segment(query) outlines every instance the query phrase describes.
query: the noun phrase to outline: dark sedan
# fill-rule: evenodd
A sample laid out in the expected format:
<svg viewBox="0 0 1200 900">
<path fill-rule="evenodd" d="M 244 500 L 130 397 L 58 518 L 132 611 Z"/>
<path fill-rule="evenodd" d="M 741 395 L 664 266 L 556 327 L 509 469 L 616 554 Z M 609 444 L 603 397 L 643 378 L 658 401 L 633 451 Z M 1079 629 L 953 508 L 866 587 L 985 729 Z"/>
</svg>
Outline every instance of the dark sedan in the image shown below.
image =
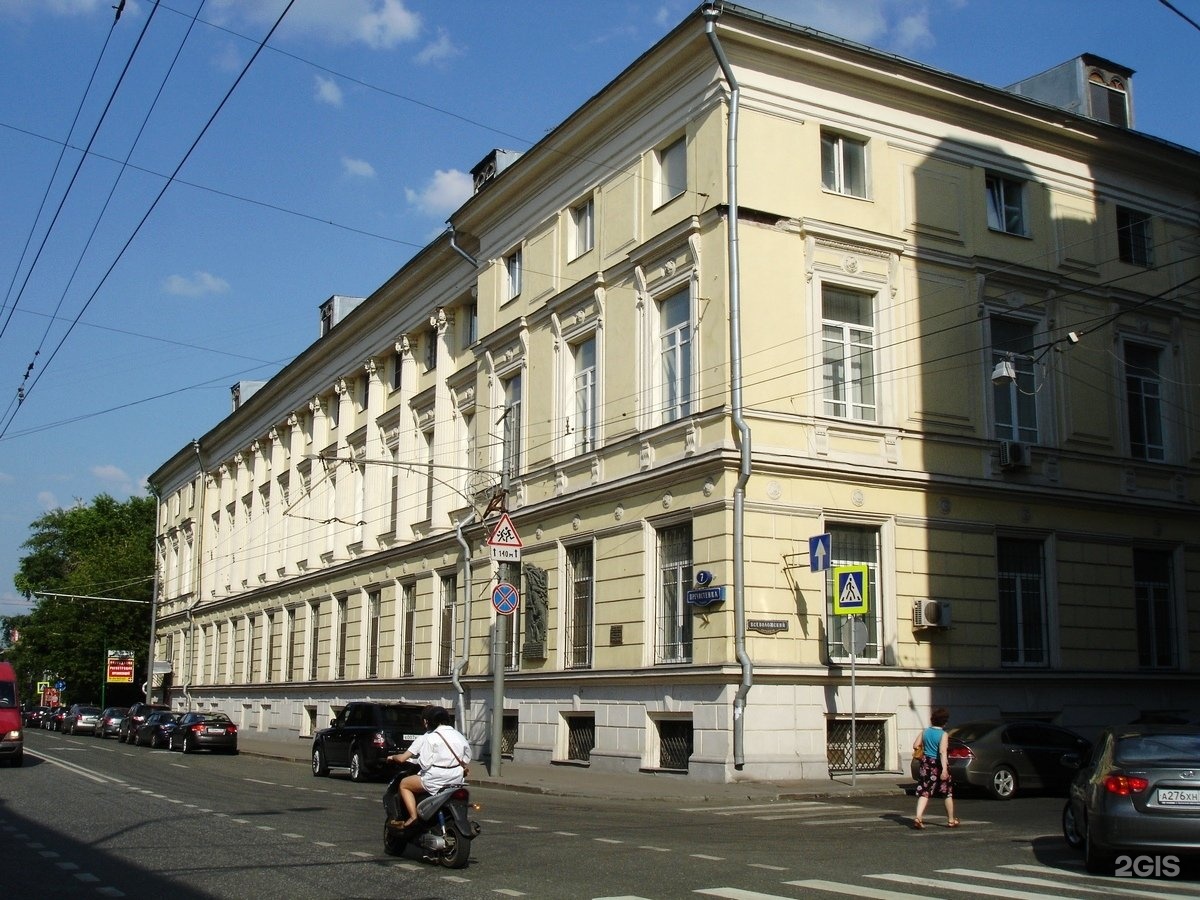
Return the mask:
<svg viewBox="0 0 1200 900">
<path fill-rule="evenodd" d="M 51 708 L 46 706 L 38 705 L 26 709 L 23 714 L 24 720 L 24 724 L 28 727 L 41 727 L 42 721 L 45 716 L 50 713 Z"/>
<path fill-rule="evenodd" d="M 41 724 L 43 729 L 53 731 L 61 731 L 61 725 L 68 711 L 68 707 L 60 706 L 52 709 L 49 713 L 44 716 Z"/>
<path fill-rule="evenodd" d="M 237 754 L 238 728 L 225 713 L 213 711 L 207 712 L 187 712 L 179 719 L 169 738 L 169 750 L 182 750 L 185 754 L 204 749 L 233 754 Z"/>
<path fill-rule="evenodd" d="M 1160 865 L 1174 868 L 1154 873 L 1175 877 L 1182 856 L 1200 856 L 1200 727 L 1184 725 L 1133 725 L 1107 728 L 1097 741 L 1094 753 L 1075 776 L 1063 814 L 1063 832 L 1070 846 L 1084 849 L 1087 871 L 1112 875 L 1118 852 L 1140 859 L 1157 859 Z M 1116 875 L 1130 875 L 1117 870 Z"/>
<path fill-rule="evenodd" d="M 95 735 L 100 738 L 119 737 L 122 722 L 128 710 L 123 707 L 113 706 L 103 710 L 95 731 Z"/>
<path fill-rule="evenodd" d="M 984 788 L 996 799 L 1007 800 L 1024 791 L 1039 789 L 1065 792 L 1091 748 L 1090 742 L 1073 731 L 1038 721 L 981 720 L 949 728 L 948 756 L 954 785 Z M 913 761 L 914 779 L 918 762 Z"/>
<path fill-rule="evenodd" d="M 140 746 L 149 746 L 153 748 L 169 747 L 170 736 L 177 724 L 180 715 L 170 711 L 159 710 L 149 714 L 143 722 L 136 728 L 134 744 Z"/>
</svg>

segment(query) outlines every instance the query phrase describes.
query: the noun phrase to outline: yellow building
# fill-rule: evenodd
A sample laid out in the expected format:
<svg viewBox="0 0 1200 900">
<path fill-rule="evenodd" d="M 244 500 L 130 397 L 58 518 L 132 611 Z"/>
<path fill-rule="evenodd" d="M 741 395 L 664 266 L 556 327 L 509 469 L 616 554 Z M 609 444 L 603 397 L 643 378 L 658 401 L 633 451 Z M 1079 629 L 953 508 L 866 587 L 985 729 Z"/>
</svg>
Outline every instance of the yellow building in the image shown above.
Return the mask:
<svg viewBox="0 0 1200 900">
<path fill-rule="evenodd" d="M 157 658 L 171 661 L 170 693 L 175 704 L 225 709 L 245 728 L 284 741 L 307 736 L 352 698 L 436 701 L 455 707 L 479 753 L 500 747 L 525 762 L 573 761 L 608 770 L 680 770 L 711 781 L 803 777 L 850 768 L 849 723 L 854 711 L 858 769 L 899 770 L 931 706 L 948 705 L 956 718 L 1033 716 L 1085 731 L 1146 715 L 1195 715 L 1200 647 L 1199 437 L 1197 401 L 1200 155 L 1131 130 L 1132 72 L 1086 55 L 1010 89 L 997 89 L 735 7 L 699 9 L 525 154 L 492 152 L 475 168 L 476 191 L 441 235 L 366 299 L 332 297 L 322 309 L 322 337 L 270 381 L 237 389 L 233 413 L 151 476 L 161 500 Z M 494 563 L 486 540 L 505 509 L 522 542 L 519 563 Z M 496 579 L 517 585 L 522 601 L 493 657 Z M 504 664 L 503 718 L 494 717 L 492 659 Z M 857 618 L 833 612 L 861 586 L 867 605 Z"/>
</svg>

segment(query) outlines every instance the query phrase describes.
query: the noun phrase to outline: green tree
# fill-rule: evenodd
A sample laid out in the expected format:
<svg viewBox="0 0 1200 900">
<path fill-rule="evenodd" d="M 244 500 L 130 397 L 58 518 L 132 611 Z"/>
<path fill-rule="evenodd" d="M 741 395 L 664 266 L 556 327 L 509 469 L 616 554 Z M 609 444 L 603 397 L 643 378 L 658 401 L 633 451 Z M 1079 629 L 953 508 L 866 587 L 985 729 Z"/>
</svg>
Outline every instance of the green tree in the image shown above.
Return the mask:
<svg viewBox="0 0 1200 900">
<path fill-rule="evenodd" d="M 105 649 L 132 650 L 139 663 L 135 683 L 144 679 L 149 638 L 150 604 L 117 602 L 121 600 L 151 601 L 153 588 L 156 500 L 152 497 L 132 497 L 122 503 L 103 493 L 89 504 L 51 511 L 30 524 L 31 536 L 22 546 L 30 552 L 20 560 L 14 587 L 35 604 L 29 614 L 2 619 L 5 634 L 17 630 L 18 638 L 5 653 L 22 678 L 25 697 L 32 697 L 35 684 L 44 677 L 61 679 L 67 683 L 66 702 L 98 702 L 106 672 Z M 77 599 L 85 596 L 115 599 Z"/>
</svg>

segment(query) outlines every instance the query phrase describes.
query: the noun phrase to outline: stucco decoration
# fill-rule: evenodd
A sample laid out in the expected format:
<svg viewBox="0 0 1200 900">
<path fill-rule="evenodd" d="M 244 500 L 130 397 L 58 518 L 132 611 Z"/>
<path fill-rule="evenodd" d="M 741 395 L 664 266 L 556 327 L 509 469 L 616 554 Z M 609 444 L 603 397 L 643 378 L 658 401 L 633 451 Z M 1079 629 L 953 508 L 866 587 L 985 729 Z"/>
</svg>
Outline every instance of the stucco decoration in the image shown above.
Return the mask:
<svg viewBox="0 0 1200 900">
<path fill-rule="evenodd" d="M 524 659 L 542 660 L 546 658 L 545 646 L 548 615 L 548 578 L 546 570 L 532 565 L 524 566 L 525 582 L 525 629 L 522 655 Z"/>
</svg>

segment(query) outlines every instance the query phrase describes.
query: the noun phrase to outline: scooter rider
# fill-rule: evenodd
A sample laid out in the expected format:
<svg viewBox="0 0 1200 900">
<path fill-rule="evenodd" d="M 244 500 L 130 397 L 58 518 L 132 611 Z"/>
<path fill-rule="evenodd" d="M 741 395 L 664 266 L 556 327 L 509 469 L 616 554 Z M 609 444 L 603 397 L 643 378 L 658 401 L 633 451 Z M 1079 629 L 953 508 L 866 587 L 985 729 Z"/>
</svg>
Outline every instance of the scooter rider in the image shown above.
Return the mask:
<svg viewBox="0 0 1200 900">
<path fill-rule="evenodd" d="M 416 794 L 420 792 L 435 793 L 448 785 L 462 783 L 469 773 L 470 745 L 466 738 L 450 725 L 450 714 L 441 706 L 427 706 L 420 715 L 427 732 L 414 740 L 406 751 L 387 757 L 388 761 L 400 764 L 412 759 L 420 766 L 420 773 L 406 776 L 399 782 L 399 791 L 408 817 L 405 821 L 390 820 L 388 825 L 407 828 L 418 818 Z"/>
</svg>

